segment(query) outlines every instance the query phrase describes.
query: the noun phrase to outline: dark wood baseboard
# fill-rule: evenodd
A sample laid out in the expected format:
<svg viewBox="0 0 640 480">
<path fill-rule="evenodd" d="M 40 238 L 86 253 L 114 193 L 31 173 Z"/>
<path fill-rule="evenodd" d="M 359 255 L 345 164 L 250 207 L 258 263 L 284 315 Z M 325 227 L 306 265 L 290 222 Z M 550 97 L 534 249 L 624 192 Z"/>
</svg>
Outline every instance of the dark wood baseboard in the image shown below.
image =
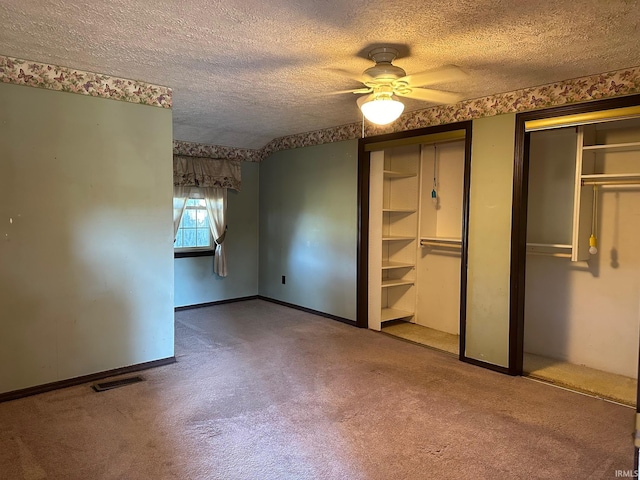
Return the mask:
<svg viewBox="0 0 640 480">
<path fill-rule="evenodd" d="M 201 257 L 209 256 L 214 257 L 214 250 L 199 250 L 197 251 L 188 251 L 186 252 L 174 251 L 174 259 L 182 258 Z"/>
<path fill-rule="evenodd" d="M 151 361 L 110 370 L 82 376 L 22 389 L 4 393 L 0 393 L 0 403 L 43 393 L 59 389 L 78 385 L 104 379 L 110 377 L 131 373 L 176 363 L 176 358 L 173 356 L 162 359 Z"/>
<path fill-rule="evenodd" d="M 488 369 L 496 372 L 513 376 L 516 376 L 517 374 L 509 370 L 509 368 L 497 365 L 467 357 L 463 357 L 459 357 L 460 361 L 476 366 Z"/>
<path fill-rule="evenodd" d="M 175 312 L 187 310 L 207 307 L 224 304 L 258 299 L 259 298 L 258 294 L 253 296 L 249 296 L 210 302 L 203 303 L 190 305 L 175 307 L 174 310 Z"/>
<path fill-rule="evenodd" d="M 334 320 L 353 326 L 357 326 L 356 321 L 315 310 L 304 307 L 286 302 L 271 298 L 258 295 L 258 299 L 266 301 L 284 306 L 298 310 L 327 318 Z"/>
</svg>

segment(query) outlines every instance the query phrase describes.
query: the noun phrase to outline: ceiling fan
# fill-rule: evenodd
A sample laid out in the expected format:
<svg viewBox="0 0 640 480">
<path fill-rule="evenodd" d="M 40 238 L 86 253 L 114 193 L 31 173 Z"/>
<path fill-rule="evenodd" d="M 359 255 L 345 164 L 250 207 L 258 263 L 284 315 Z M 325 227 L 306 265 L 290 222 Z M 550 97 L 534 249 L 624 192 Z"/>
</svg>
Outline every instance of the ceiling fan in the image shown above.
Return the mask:
<svg viewBox="0 0 640 480">
<path fill-rule="evenodd" d="M 459 94 L 446 91 L 422 88 L 427 85 L 458 80 L 467 76 L 459 67 L 447 66 L 410 75 L 406 74 L 405 70 L 392 64 L 393 60 L 398 57 L 398 50 L 391 47 L 378 47 L 370 51 L 368 55 L 376 64 L 364 71 L 361 81 L 366 87 L 338 93 L 351 92 L 355 94 L 367 94 L 357 99 L 357 103 L 364 116 L 373 123 L 385 125 L 397 119 L 404 109 L 404 104 L 395 98 L 395 96 L 404 97 L 435 103 L 454 103 L 462 99 Z"/>
</svg>

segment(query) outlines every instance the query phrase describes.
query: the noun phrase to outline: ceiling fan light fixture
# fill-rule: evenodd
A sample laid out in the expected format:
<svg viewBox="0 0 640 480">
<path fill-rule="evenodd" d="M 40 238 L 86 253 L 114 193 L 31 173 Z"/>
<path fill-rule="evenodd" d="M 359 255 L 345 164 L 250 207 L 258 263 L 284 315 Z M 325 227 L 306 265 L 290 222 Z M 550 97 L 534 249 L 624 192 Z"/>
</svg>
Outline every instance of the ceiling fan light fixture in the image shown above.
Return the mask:
<svg viewBox="0 0 640 480">
<path fill-rule="evenodd" d="M 402 113 L 404 109 L 404 104 L 388 95 L 380 95 L 359 105 L 364 117 L 371 122 L 378 125 L 386 125 L 396 120 Z"/>
</svg>

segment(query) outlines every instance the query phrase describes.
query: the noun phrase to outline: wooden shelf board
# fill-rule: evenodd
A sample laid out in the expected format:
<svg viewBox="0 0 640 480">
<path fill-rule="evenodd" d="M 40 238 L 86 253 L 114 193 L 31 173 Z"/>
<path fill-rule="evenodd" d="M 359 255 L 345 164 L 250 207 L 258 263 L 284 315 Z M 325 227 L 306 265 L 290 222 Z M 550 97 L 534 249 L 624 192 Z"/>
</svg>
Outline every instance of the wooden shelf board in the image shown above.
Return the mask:
<svg viewBox="0 0 640 480">
<path fill-rule="evenodd" d="M 555 244 L 533 243 L 527 243 L 526 248 L 527 255 L 528 254 L 547 256 L 555 257 L 572 258 L 572 245 L 564 244 Z"/>
<path fill-rule="evenodd" d="M 559 250 L 567 250 L 565 249 L 571 250 L 573 245 L 569 244 L 557 244 L 537 243 L 527 242 L 527 244 L 526 244 L 528 248 L 545 248 Z"/>
<path fill-rule="evenodd" d="M 437 237 L 428 237 L 424 236 L 419 238 L 421 239 L 419 240 L 439 242 L 445 243 L 460 244 L 462 243 L 461 238 L 457 238 Z"/>
<path fill-rule="evenodd" d="M 404 178 L 417 177 L 417 173 L 406 172 L 392 171 L 388 170 L 384 170 L 383 174 L 385 178 Z"/>
<path fill-rule="evenodd" d="M 386 237 L 382 237 L 382 241 L 404 241 L 415 240 L 415 237 L 411 236 L 384 236 Z"/>
<path fill-rule="evenodd" d="M 383 208 L 382 210 L 383 212 L 396 213 L 414 213 L 418 210 L 414 209 L 406 209 L 388 208 Z"/>
<path fill-rule="evenodd" d="M 382 283 L 382 288 L 385 288 L 399 286 L 409 286 L 414 285 L 415 282 L 412 280 L 394 279 L 390 279 L 388 280 L 383 280 Z"/>
<path fill-rule="evenodd" d="M 395 309 L 389 308 L 383 308 L 381 311 L 381 320 L 382 322 L 399 319 L 410 317 L 415 313 L 402 310 Z"/>
<path fill-rule="evenodd" d="M 406 263 L 398 262 L 384 262 L 383 260 L 382 267 L 383 270 L 388 269 L 412 268 L 414 268 L 415 264 Z"/>
</svg>

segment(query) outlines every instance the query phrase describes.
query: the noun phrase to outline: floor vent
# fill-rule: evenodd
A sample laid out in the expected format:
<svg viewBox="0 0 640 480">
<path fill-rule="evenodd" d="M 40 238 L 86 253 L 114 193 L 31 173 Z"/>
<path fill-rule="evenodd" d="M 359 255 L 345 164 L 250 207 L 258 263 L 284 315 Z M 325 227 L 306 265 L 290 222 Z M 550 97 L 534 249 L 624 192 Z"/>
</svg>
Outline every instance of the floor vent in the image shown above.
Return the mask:
<svg viewBox="0 0 640 480">
<path fill-rule="evenodd" d="M 97 392 L 101 392 L 120 387 L 128 385 L 135 383 L 144 381 L 143 377 L 137 376 L 126 378 L 107 382 L 97 383 L 92 385 L 93 390 Z"/>
</svg>

